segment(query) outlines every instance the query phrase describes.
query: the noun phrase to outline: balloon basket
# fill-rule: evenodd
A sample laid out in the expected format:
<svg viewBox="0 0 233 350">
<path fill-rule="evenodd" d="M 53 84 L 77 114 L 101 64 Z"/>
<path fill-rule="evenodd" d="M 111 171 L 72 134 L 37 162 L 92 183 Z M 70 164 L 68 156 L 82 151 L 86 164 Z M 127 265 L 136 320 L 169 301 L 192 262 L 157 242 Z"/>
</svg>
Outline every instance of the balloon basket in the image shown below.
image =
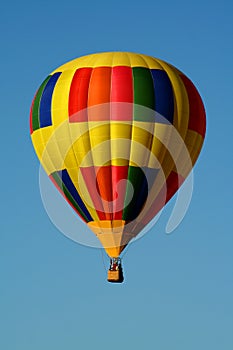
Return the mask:
<svg viewBox="0 0 233 350">
<path fill-rule="evenodd" d="M 121 263 L 121 259 L 119 257 L 117 258 L 111 258 L 110 261 L 110 267 L 108 271 L 108 282 L 115 283 L 122 283 L 124 280 L 123 271 Z"/>
<path fill-rule="evenodd" d="M 122 283 L 124 280 L 123 273 L 122 269 L 120 269 L 115 271 L 109 270 L 108 271 L 108 282 L 115 283 Z"/>
</svg>

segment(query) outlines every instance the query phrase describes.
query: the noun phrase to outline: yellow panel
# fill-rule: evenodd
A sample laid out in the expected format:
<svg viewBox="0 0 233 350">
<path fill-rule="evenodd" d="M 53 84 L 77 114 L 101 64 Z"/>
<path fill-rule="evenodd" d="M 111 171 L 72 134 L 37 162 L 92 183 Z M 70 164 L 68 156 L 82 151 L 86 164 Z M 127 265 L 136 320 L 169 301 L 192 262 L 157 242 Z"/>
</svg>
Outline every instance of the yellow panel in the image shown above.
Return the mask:
<svg viewBox="0 0 233 350">
<path fill-rule="evenodd" d="M 165 178 L 167 179 L 174 167 L 175 162 L 174 161 L 174 160 L 168 151 L 166 151 L 164 158 L 162 162 L 161 167 L 164 173 Z"/>
<path fill-rule="evenodd" d="M 94 165 L 92 156 L 92 152 L 84 153 L 83 153 L 80 152 L 75 154 L 77 162 L 80 167 L 89 167 Z"/>
<path fill-rule="evenodd" d="M 152 141 L 150 159 L 149 157 L 148 166 L 150 168 L 156 168 L 162 165 L 164 158 L 167 152 L 167 148 L 165 146 L 158 138 L 154 136 Z"/>
<path fill-rule="evenodd" d="M 137 66 L 150 68 L 151 69 L 162 69 L 160 61 L 156 59 L 146 55 L 134 53 L 124 52 L 107 52 L 103 53 L 98 53 L 80 57 L 66 63 L 55 70 L 51 74 L 58 72 L 63 72 L 67 70 L 72 70 L 83 67 L 91 67 L 106 66 L 110 67 L 115 66 L 122 66 L 137 67 Z"/>
<path fill-rule="evenodd" d="M 77 168 L 68 168 L 67 170 L 72 182 L 80 196 L 86 207 L 89 212 L 94 220 L 99 220 L 96 210 L 95 211 L 94 206 L 88 191 L 87 189 L 80 170 L 76 167 Z"/>
<path fill-rule="evenodd" d="M 132 122 L 115 122 L 111 121 L 110 124 L 110 131 L 111 139 L 120 139 L 118 138 L 125 139 L 131 139 Z"/>
<path fill-rule="evenodd" d="M 54 170 L 55 166 L 54 167 L 53 161 L 50 156 L 47 150 L 47 147 L 44 142 L 43 136 L 42 129 L 37 129 L 39 130 L 34 131 L 31 136 L 33 145 L 34 145 L 34 148 L 39 159 L 46 172 L 46 173 L 50 175 Z"/>
<path fill-rule="evenodd" d="M 184 141 L 180 136 L 176 129 L 171 125 L 156 124 L 155 131 L 155 136 L 153 140 L 152 153 L 157 157 L 159 162 L 161 165 L 164 172 L 166 179 L 172 170 L 173 170 L 174 164 L 179 164 L 178 161 L 180 153 L 183 152 Z M 149 164 L 150 167 L 159 167 L 157 164 L 153 165 L 153 159 L 151 156 Z"/>
<path fill-rule="evenodd" d="M 56 143 L 58 146 L 60 156 L 63 160 L 65 167 L 76 167 L 77 165 L 77 161 L 72 147 L 74 147 L 70 144 L 70 140 L 68 139 L 59 139 L 59 141 L 56 140 Z"/>
<path fill-rule="evenodd" d="M 138 142 L 139 142 L 147 148 L 150 149 L 154 132 L 154 130 L 155 124 L 153 123 L 150 124 L 151 127 L 150 132 L 133 124 L 132 129 L 132 133 L 131 140 Z"/>
<path fill-rule="evenodd" d="M 78 188 L 79 194 L 83 201 L 86 206 L 87 207 L 88 207 L 91 214 L 94 219 L 99 220 L 99 218 L 96 212 L 96 208 L 92 201 L 86 185 L 86 182 L 83 177 L 81 171 L 79 171 L 78 178 Z"/>
<path fill-rule="evenodd" d="M 92 150 L 93 150 L 93 148 L 101 143 L 101 144 L 104 143 L 109 146 L 110 144 L 110 126 L 108 125 L 102 125 L 97 128 L 90 130 L 89 134 L 90 136 L 90 142 Z M 106 152 L 108 152 L 108 149 L 106 149 Z"/>
<path fill-rule="evenodd" d="M 92 153 L 93 163 L 94 166 L 107 166 L 111 165 L 111 156 L 109 151 L 107 155 L 103 147 L 99 147 L 101 148 L 97 151 L 95 149 Z"/>
<path fill-rule="evenodd" d="M 129 164 L 130 154 L 131 141 L 132 140 L 124 138 L 126 139 L 111 139 L 111 164 L 115 166 L 125 166 Z"/>
<path fill-rule="evenodd" d="M 171 133 L 171 128 L 172 130 L 173 126 L 164 124 L 159 124 L 159 123 L 155 125 L 153 141 L 151 147 L 151 151 L 152 153 L 148 164 L 150 168 L 155 168 L 157 163 L 154 158 L 155 156 L 161 164 L 166 154 L 166 150 L 169 144 L 169 137 Z"/>
<path fill-rule="evenodd" d="M 110 258 L 115 258 L 119 257 L 121 253 L 125 248 L 126 246 L 122 245 L 124 246 L 115 247 L 111 248 L 112 247 L 104 248 L 106 252 Z M 105 241 L 106 238 L 101 235 L 102 236 L 98 236 L 99 240 Z M 101 243 L 103 244 L 102 241 Z"/>
<path fill-rule="evenodd" d="M 117 258 L 129 242 L 133 237 L 131 234 L 123 234 L 125 222 L 126 221 L 116 220 L 111 221 L 105 220 L 103 221 L 94 221 L 87 223 L 88 227 L 92 230 L 100 241 L 106 252 L 109 256 Z"/>
<path fill-rule="evenodd" d="M 75 168 L 67 168 L 67 171 L 71 179 L 73 184 L 78 184 L 79 170 L 79 168 L 77 167 L 73 167 Z M 76 188 L 77 190 L 77 186 L 75 186 Z"/>
<path fill-rule="evenodd" d="M 57 171 L 63 169 L 63 165 L 64 157 L 62 157 L 59 147 L 59 143 L 56 140 L 53 132 L 49 139 L 49 133 L 45 134 L 43 128 L 39 130 L 41 130 L 41 134 L 43 135 L 43 139 L 46 140 L 47 138 L 47 142 L 45 143 L 45 147 L 44 152 L 42 156 L 42 163 L 47 165 L 47 161 L 48 162 L 48 164 L 50 159 L 50 163 L 49 170 L 50 168 L 50 173 L 56 170 Z M 52 163 L 52 167 L 50 167 L 51 165 Z"/>
<path fill-rule="evenodd" d="M 112 159 L 111 164 L 111 165 L 116 166 L 127 166 L 129 164 L 129 160 L 128 162 L 127 158 L 115 158 L 117 159 Z"/>
<path fill-rule="evenodd" d="M 164 124 L 156 123 L 154 130 L 154 136 L 155 136 L 167 147 L 168 147 L 172 130 L 175 127 L 172 125 L 168 124 Z"/>
<path fill-rule="evenodd" d="M 54 127 L 51 126 L 43 128 L 37 130 L 33 132 L 32 137 L 32 141 L 36 150 L 36 152 L 40 161 L 45 169 L 47 173 L 52 174 L 50 173 L 54 171 L 55 168 L 57 171 L 57 160 L 60 159 L 60 158 L 57 146 L 55 143 L 50 141 L 53 140 L 52 134 L 53 136 L 53 128 Z M 60 171 L 61 167 L 59 167 Z M 52 149 L 52 151 L 49 150 Z M 53 155 L 53 157 L 50 156 Z"/>
<path fill-rule="evenodd" d="M 110 144 L 111 146 L 110 135 L 110 123 L 106 123 L 106 124 L 93 128 L 89 131 L 90 140 L 90 144 L 92 153 L 93 163 L 96 166 L 111 164 L 111 151 Z"/>
<path fill-rule="evenodd" d="M 44 150 L 44 148 L 45 148 L 43 139 L 39 128 L 38 130 L 34 131 L 31 135 L 32 142 L 37 155 L 39 159 L 40 161 Z"/>
<path fill-rule="evenodd" d="M 112 165 L 127 165 L 130 159 L 129 154 L 132 144 L 131 140 L 132 124 L 134 129 L 134 140 L 145 146 L 139 147 L 141 158 L 140 162 L 138 158 L 138 153 L 136 149 L 132 158 L 137 163 L 142 166 L 147 164 L 144 156 L 145 148 L 148 144 L 148 137 L 152 138 L 150 131 L 153 135 L 154 123 L 123 121 L 107 121 L 102 123 L 96 122 L 87 122 L 70 124 L 71 136 L 73 140 L 77 139 L 74 143 L 73 148 L 79 165 L 90 150 L 92 150 L 92 156 L 94 160 L 94 164 L 99 166 L 100 166 L 110 159 Z M 94 165 L 91 159 L 91 155 L 89 155 L 82 166 L 89 166 Z M 82 137 L 77 136 L 83 133 Z"/>
<path fill-rule="evenodd" d="M 69 151 L 68 151 L 63 159 L 62 165 L 63 163 L 63 168 L 68 168 L 66 169 L 73 168 L 77 167 L 79 163 L 78 162 L 76 157 L 73 151 L 73 149 L 74 148 L 70 147 Z"/>
<path fill-rule="evenodd" d="M 105 67 L 109 66 L 110 67 L 112 66 L 113 56 L 114 56 L 112 52 L 105 52 L 107 53 L 103 53 L 95 54 L 93 55 L 92 59 L 89 64 L 92 65 L 93 68 L 101 66 L 105 66 Z"/>
<path fill-rule="evenodd" d="M 72 139 L 70 133 L 70 125 L 68 121 L 64 121 L 64 122 L 57 126 L 54 126 L 54 131 L 53 135 L 54 139 L 59 141 L 60 140 L 67 140 L 67 144 L 71 145 L 72 142 L 71 141 Z"/>
<path fill-rule="evenodd" d="M 40 161 L 47 174 L 49 175 L 55 171 L 57 170 L 61 170 L 61 166 L 60 168 L 56 168 L 56 167 L 53 162 L 53 161 L 48 153 L 46 148 L 45 147 L 43 154 L 43 155 Z"/>
<path fill-rule="evenodd" d="M 130 165 L 135 166 L 147 166 L 150 158 L 150 149 L 153 139 L 153 135 L 154 123 L 151 123 L 151 132 L 153 133 L 150 133 L 146 130 L 140 128 L 133 124 L 132 129 L 131 143 L 130 158 Z"/>
<path fill-rule="evenodd" d="M 161 65 L 159 60 L 158 59 L 147 55 L 139 54 L 139 56 L 143 59 L 145 63 L 145 67 L 148 67 L 150 69 L 158 69 L 162 70 L 163 69 Z M 139 62 L 135 62 L 135 65 L 131 65 L 133 66 L 137 66 Z M 131 61 L 132 63 L 132 59 L 131 57 Z"/>
<path fill-rule="evenodd" d="M 46 144 L 47 144 L 47 143 L 50 139 L 53 134 L 54 131 L 53 126 L 47 126 L 49 127 L 45 127 L 35 130 L 32 135 L 36 134 L 40 134 L 41 136 L 41 140 L 43 140 L 43 143 Z"/>
<path fill-rule="evenodd" d="M 90 130 L 85 133 L 74 142 L 73 147 L 76 159 L 79 165 L 84 161 L 83 166 L 93 166 L 93 160 L 96 166 L 101 166 L 110 160 L 112 165 L 126 165 L 130 162 L 131 165 L 146 166 L 153 168 L 159 168 L 158 162 L 162 164 L 164 158 L 166 158 L 166 147 L 171 148 L 175 154 L 174 159 L 178 158 L 179 151 L 170 136 L 175 128 L 171 125 L 136 122 L 127 122 L 115 122 L 111 121 L 100 125 L 98 122 L 92 122 L 76 123 L 76 126 L 71 128 L 72 138 L 77 138 L 77 133 L 81 134 L 77 128 L 77 124 L 80 124 L 80 128 L 84 131 L 90 128 Z M 128 156 L 131 149 L 131 157 Z M 151 138 L 154 132 L 155 137 Z M 131 138 L 131 129 L 132 131 L 132 141 Z M 173 167 L 173 163 L 171 163 L 171 168 Z"/>
<path fill-rule="evenodd" d="M 140 67 L 161 69 L 160 63 L 159 65 L 156 60 L 152 58 L 148 59 L 148 56 L 141 54 L 129 53 L 127 54 L 130 60 L 130 66 L 133 67 Z"/>
<path fill-rule="evenodd" d="M 76 162 L 74 156 L 71 151 L 69 154 L 70 148 L 72 152 L 72 146 L 70 143 L 69 135 L 64 133 L 64 129 L 58 128 L 54 131 L 53 126 L 43 128 L 39 129 L 33 132 L 32 136 L 32 140 L 34 145 L 38 144 L 40 142 L 38 151 L 39 153 L 39 158 L 41 161 L 43 151 L 46 149 L 47 151 L 44 159 L 43 160 L 44 163 L 48 161 L 48 157 L 50 157 L 53 164 L 53 166 L 48 168 L 52 168 L 55 170 L 61 170 L 64 166 L 64 161 L 68 153 L 69 155 L 69 159 L 73 158 L 72 166 L 76 166 Z M 39 146 L 34 146 L 37 148 Z"/>
<path fill-rule="evenodd" d="M 97 145 L 101 142 L 103 142 L 109 140 L 110 140 L 110 123 L 104 123 L 106 124 L 100 123 L 99 124 L 99 125 L 93 128 L 89 129 L 90 141 L 93 147 Z"/>
<path fill-rule="evenodd" d="M 90 127 L 91 128 L 99 125 L 99 122 L 79 122 L 75 123 L 70 123 L 68 124 L 70 136 L 73 143 L 81 136 L 84 135 L 89 132 Z"/>
<path fill-rule="evenodd" d="M 147 166 L 151 168 L 159 168 L 161 164 L 164 169 L 167 176 L 174 165 L 172 159 L 176 160 L 179 154 L 176 139 L 171 141 L 171 137 L 174 127 L 170 125 L 138 122 L 118 122 L 107 122 L 100 125 L 99 122 L 70 123 L 66 122 L 63 123 L 53 131 L 53 127 L 42 128 L 33 133 L 32 139 L 39 139 L 39 141 L 32 141 L 38 143 L 37 148 L 40 155 L 42 155 L 44 142 L 48 142 L 47 150 L 57 171 L 61 168 L 74 168 L 78 166 L 90 166 L 94 165 L 99 166 L 106 164 L 119 165 L 128 165 L 130 160 L 130 165 Z M 174 152 L 171 158 L 167 152 L 166 147 Z M 90 138 L 89 135 L 88 128 L 90 128 Z M 43 140 L 41 140 L 41 135 L 43 135 Z M 128 155 L 131 150 L 131 156 Z"/>
<path fill-rule="evenodd" d="M 112 53 L 112 66 L 127 66 L 131 67 L 130 56 L 130 55 L 124 52 L 116 52 Z"/>
<path fill-rule="evenodd" d="M 91 67 L 93 66 L 89 63 L 92 57 L 90 57 L 95 55 L 90 55 L 86 56 L 83 56 L 72 60 L 67 62 L 56 69 L 50 74 L 53 74 L 57 72 L 63 72 L 67 70 L 73 70 L 82 67 Z"/>
<path fill-rule="evenodd" d="M 124 166 L 128 165 L 129 161 L 130 154 L 131 140 L 131 131 L 132 129 L 131 122 L 111 122 L 110 125 L 111 145 L 110 143 L 111 153 L 111 164 L 115 166 Z"/>
<path fill-rule="evenodd" d="M 179 132 L 182 138 L 184 139 L 188 128 L 189 116 L 189 102 L 187 93 L 184 85 L 181 79 L 177 73 L 176 69 L 172 66 L 161 60 L 157 59 L 157 60 L 161 65 L 166 72 L 169 78 L 172 85 L 175 98 L 175 108 L 174 121 L 173 123 L 176 128 Z"/>
<path fill-rule="evenodd" d="M 155 199 L 158 195 L 163 187 L 169 175 L 174 167 L 174 158 L 177 159 L 180 152 L 181 151 L 176 149 L 173 139 L 174 137 L 173 133 L 175 128 L 171 125 L 161 124 L 156 124 L 155 128 L 154 133 L 153 143 L 151 149 L 151 155 L 149 163 L 149 167 L 154 168 L 160 169 L 155 181 L 151 189 L 146 203 L 141 214 L 137 219 L 138 222 L 146 215 Z M 173 153 L 171 156 L 170 152 Z M 177 131 L 175 134 L 177 135 Z M 166 199 L 164 196 L 164 200 Z"/>
<path fill-rule="evenodd" d="M 196 143 L 192 150 L 190 151 L 191 157 L 193 164 L 194 165 L 199 155 L 203 145 L 204 139 L 200 136 L 202 135 L 198 135 L 196 139 Z"/>
<path fill-rule="evenodd" d="M 198 133 L 192 130 L 188 130 L 185 141 L 186 148 L 183 149 L 180 154 L 176 164 L 177 164 L 177 172 L 184 178 L 186 178 L 192 169 L 196 161 L 201 149 L 203 142 L 203 137 Z"/>
<path fill-rule="evenodd" d="M 54 89 L 52 97 L 51 111 L 52 117 L 52 123 L 55 127 L 56 126 L 60 124 L 69 118 L 68 111 L 68 106 L 69 98 L 70 86 L 75 72 L 74 68 L 73 70 L 67 70 L 62 73 L 59 78 Z"/>
<path fill-rule="evenodd" d="M 90 137 L 88 132 L 86 133 L 80 137 L 73 143 L 73 147 L 75 154 L 80 153 L 84 153 L 86 154 L 91 150 L 92 146 L 90 142 Z"/>
<path fill-rule="evenodd" d="M 70 135 L 72 143 L 73 150 L 77 163 L 78 166 L 92 166 L 93 164 L 92 156 L 91 151 L 91 147 L 89 133 L 89 128 L 91 127 L 92 123 L 86 122 L 83 122 L 79 123 L 70 123 L 69 126 Z M 96 122 L 95 125 L 97 124 Z"/>
<path fill-rule="evenodd" d="M 48 158 L 49 158 L 53 165 L 53 171 L 55 171 L 62 170 L 63 168 L 64 160 L 60 153 L 59 149 L 56 142 L 49 142 L 46 146 L 42 157 L 42 161 L 43 163 L 47 162 Z"/>
<path fill-rule="evenodd" d="M 188 130 L 185 140 L 185 143 L 188 149 L 191 150 L 192 147 L 196 147 L 197 144 L 199 149 L 199 145 L 203 143 L 203 139 L 202 135 L 197 132 L 192 130 Z"/>
</svg>

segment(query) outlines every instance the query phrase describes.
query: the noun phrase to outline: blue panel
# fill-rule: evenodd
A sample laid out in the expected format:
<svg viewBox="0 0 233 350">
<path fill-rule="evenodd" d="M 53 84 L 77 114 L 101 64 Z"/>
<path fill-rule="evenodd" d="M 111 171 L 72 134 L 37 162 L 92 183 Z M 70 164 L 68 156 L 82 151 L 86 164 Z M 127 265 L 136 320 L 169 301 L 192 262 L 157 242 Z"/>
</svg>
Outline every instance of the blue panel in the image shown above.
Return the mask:
<svg viewBox="0 0 233 350">
<path fill-rule="evenodd" d="M 80 209 L 85 215 L 89 221 L 93 221 L 93 219 L 89 213 L 86 207 L 78 193 L 75 187 L 72 182 L 68 173 L 67 170 L 57 171 L 63 183 L 77 204 Z"/>
<path fill-rule="evenodd" d="M 142 167 L 141 170 L 143 171 L 144 177 L 140 184 L 140 188 L 137 194 L 136 200 L 134 204 L 133 215 L 133 219 L 135 219 L 139 214 L 142 211 L 147 199 L 149 193 L 153 185 L 158 173 L 158 169 L 154 169 L 145 167 Z M 136 216 L 134 215 L 137 214 Z M 132 221 L 132 216 L 131 219 Z"/>
<path fill-rule="evenodd" d="M 125 203 L 129 203 L 123 208 L 123 220 L 126 220 L 128 222 L 133 221 L 139 215 L 143 208 L 147 199 L 150 190 L 154 182 L 158 172 L 158 170 L 145 167 L 140 168 L 140 167 L 129 166 L 128 175 L 128 180 L 131 185 L 127 185 L 126 190 Z M 132 186 L 134 191 L 132 197 L 131 186 Z"/>
<path fill-rule="evenodd" d="M 39 116 L 40 128 L 52 125 L 51 114 L 51 106 L 52 96 L 54 89 L 55 86 L 58 79 L 62 72 L 58 72 L 51 76 L 44 89 L 40 100 L 39 112 Z"/>
<path fill-rule="evenodd" d="M 173 124 L 174 108 L 174 99 L 172 86 L 168 76 L 166 72 L 162 70 L 152 69 L 151 68 L 151 72 L 153 79 L 154 84 L 155 100 L 155 109 L 157 113 L 158 113 L 172 124 Z M 160 116 L 156 116 L 156 120 L 157 122 L 166 123 L 163 119 L 158 117 Z"/>
</svg>

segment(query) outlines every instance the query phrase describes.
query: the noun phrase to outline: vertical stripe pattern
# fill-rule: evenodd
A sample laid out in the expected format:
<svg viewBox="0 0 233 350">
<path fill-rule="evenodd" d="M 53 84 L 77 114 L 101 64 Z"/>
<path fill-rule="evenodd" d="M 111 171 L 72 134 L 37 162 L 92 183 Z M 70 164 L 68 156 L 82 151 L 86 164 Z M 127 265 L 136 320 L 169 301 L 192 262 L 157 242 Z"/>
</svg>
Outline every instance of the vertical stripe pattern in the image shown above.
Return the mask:
<svg viewBox="0 0 233 350">
<path fill-rule="evenodd" d="M 126 224 L 132 223 L 132 234 L 136 235 L 173 196 L 190 171 L 183 166 L 179 173 L 176 167 L 176 162 L 168 151 L 172 125 L 176 128 L 188 150 L 193 165 L 200 152 L 204 139 L 206 126 L 204 105 L 196 88 L 188 78 L 174 67 L 156 58 L 132 53 L 116 53 L 112 52 L 85 56 L 69 62 L 51 73 L 40 86 L 33 101 L 30 113 L 30 130 L 33 143 L 38 155 L 50 177 L 72 207 L 85 222 L 111 222 L 105 226 L 119 227 L 119 222 Z M 77 181 L 76 170 L 81 172 L 82 186 Z M 64 133 L 58 132 L 61 123 L 64 123 Z M 178 160 L 182 155 L 182 150 L 177 150 L 176 155 Z M 84 193 L 88 193 L 89 202 L 87 206 Z M 49 143 L 50 137 L 55 133 L 54 141 Z M 80 186 L 86 187 L 83 192 Z M 78 133 L 82 137 L 75 137 Z"/>
<path fill-rule="evenodd" d="M 40 127 L 42 128 L 48 126 L 52 125 L 51 114 L 51 107 L 52 95 L 57 81 L 61 74 L 62 73 L 55 73 L 49 80 L 46 85 L 42 93 L 40 101 L 39 112 Z"/>
</svg>

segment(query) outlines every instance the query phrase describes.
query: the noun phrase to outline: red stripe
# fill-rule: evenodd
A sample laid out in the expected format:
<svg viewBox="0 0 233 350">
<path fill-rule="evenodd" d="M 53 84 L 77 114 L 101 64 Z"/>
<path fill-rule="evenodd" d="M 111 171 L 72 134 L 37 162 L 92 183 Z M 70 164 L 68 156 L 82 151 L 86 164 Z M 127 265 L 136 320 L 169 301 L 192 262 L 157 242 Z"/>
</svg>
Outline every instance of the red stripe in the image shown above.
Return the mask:
<svg viewBox="0 0 233 350">
<path fill-rule="evenodd" d="M 201 98 L 197 90 L 194 85 L 185 75 L 181 74 L 180 76 L 185 86 L 188 95 L 190 112 L 188 129 L 195 131 L 202 135 L 203 139 L 204 138 L 206 129 L 206 119 L 204 106 Z"/>
<path fill-rule="evenodd" d="M 33 132 L 32 117 L 32 111 L 34 106 L 34 102 L 37 94 L 37 91 L 35 95 L 36 96 L 34 96 L 30 110 L 30 115 L 29 119 L 30 127 L 30 134 L 34 133 Z"/>
<path fill-rule="evenodd" d="M 123 212 L 127 181 L 128 173 L 128 166 L 110 166 L 97 167 L 93 167 L 81 168 L 81 172 L 86 185 L 88 191 L 93 202 L 94 208 L 98 215 L 100 220 L 121 220 Z"/>
<path fill-rule="evenodd" d="M 107 67 L 85 68 L 81 68 L 76 71 L 72 80 L 69 97 L 69 118 L 70 122 L 87 121 L 87 120 L 100 121 L 112 119 L 113 120 L 133 120 L 133 77 L 131 67 L 121 66 L 116 67 Z M 111 112 L 110 109 L 110 105 L 107 104 L 111 102 Z M 84 109 L 89 108 L 88 112 Z"/>
<path fill-rule="evenodd" d="M 106 218 L 106 220 L 112 220 L 113 217 L 112 212 L 113 214 L 112 201 L 112 177 L 111 166 L 104 166 L 100 167 L 95 167 L 96 173 L 96 179 L 98 186 L 98 191 L 100 196 L 102 200 L 102 203 Z"/>
<path fill-rule="evenodd" d="M 134 100 L 133 93 L 133 76 L 131 67 L 121 66 L 117 66 L 112 68 L 112 72 L 111 95 L 111 103 L 112 101 L 111 110 L 111 120 L 133 120 L 133 98 Z"/>
<path fill-rule="evenodd" d="M 117 66 L 112 68 L 112 76 L 111 97 L 111 102 L 124 102 L 133 103 L 133 80 L 132 69 L 131 67 L 121 66 Z"/>
<path fill-rule="evenodd" d="M 86 167 L 84 168 L 80 168 L 85 184 L 90 196 L 93 203 L 93 209 L 96 210 L 98 216 L 100 220 L 107 220 L 106 215 L 104 211 L 100 195 L 99 196 L 98 184 L 96 180 L 96 175 L 95 168 L 93 167 Z"/>
<path fill-rule="evenodd" d="M 98 186 L 98 191 L 100 196 L 102 200 L 109 202 L 108 203 L 102 201 L 104 210 L 106 214 L 106 218 L 109 220 L 121 220 L 123 215 L 124 203 L 126 191 L 126 187 L 128 175 L 128 166 L 116 166 L 111 165 L 107 166 L 103 166 L 98 168 L 96 167 L 97 180 Z"/>
<path fill-rule="evenodd" d="M 128 165 L 126 166 L 112 166 L 112 188 L 113 208 L 113 219 L 116 220 L 121 220 L 122 218 L 124 206 L 124 202 L 125 198 L 127 181 L 128 175 Z"/>
<path fill-rule="evenodd" d="M 69 100 L 69 120 L 70 122 L 87 121 L 87 111 L 85 110 L 87 107 L 88 96 L 88 92 L 91 74 L 92 74 L 92 68 L 79 68 L 75 73 L 70 87 Z"/>
</svg>

